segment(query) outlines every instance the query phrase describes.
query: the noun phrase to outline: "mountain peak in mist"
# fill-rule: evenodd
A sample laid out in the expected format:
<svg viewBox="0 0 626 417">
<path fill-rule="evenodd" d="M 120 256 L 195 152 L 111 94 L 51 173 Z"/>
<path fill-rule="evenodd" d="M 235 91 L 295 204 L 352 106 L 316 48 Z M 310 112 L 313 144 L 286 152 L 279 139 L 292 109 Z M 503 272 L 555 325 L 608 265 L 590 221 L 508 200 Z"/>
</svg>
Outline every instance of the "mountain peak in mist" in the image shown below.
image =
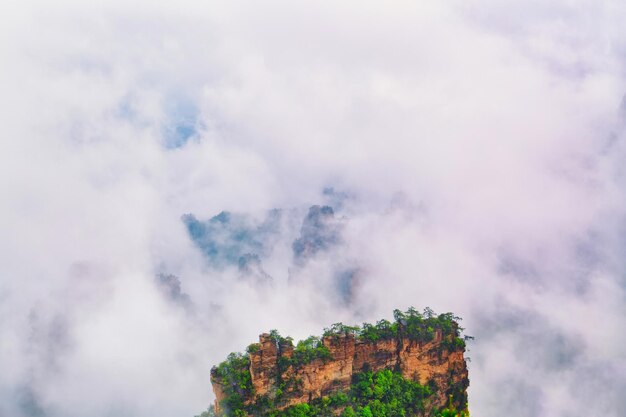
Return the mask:
<svg viewBox="0 0 626 417">
<path fill-rule="evenodd" d="M 312 336 L 295 344 L 292 338 L 282 336 L 275 330 L 259 335 L 259 342 L 249 345 L 245 354 L 231 353 L 225 361 L 212 369 L 211 380 L 216 398 L 214 406 L 200 416 L 235 417 L 257 416 L 262 417 L 304 417 L 327 416 L 355 417 L 392 416 L 451 416 L 468 417 L 467 402 L 468 373 L 464 354 L 466 337 L 462 336 L 457 317 L 450 313 L 437 315 L 427 307 L 422 314 L 412 307 L 405 312 L 395 309 L 393 322 L 383 319 L 374 324 L 365 323 L 361 326 L 347 326 L 339 322 L 325 329 L 321 337 Z"/>
</svg>

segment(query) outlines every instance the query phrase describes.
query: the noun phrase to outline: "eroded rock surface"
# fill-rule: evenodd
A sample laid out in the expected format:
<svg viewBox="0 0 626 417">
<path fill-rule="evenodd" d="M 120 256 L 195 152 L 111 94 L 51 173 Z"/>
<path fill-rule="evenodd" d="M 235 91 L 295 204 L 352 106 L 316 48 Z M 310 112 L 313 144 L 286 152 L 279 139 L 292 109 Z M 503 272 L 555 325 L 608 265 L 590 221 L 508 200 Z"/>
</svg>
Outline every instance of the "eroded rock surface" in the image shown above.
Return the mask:
<svg viewBox="0 0 626 417">
<path fill-rule="evenodd" d="M 258 348 L 249 354 L 249 367 L 254 394 L 243 400 L 249 405 L 262 396 L 275 397 L 279 389 L 278 382 L 283 381 L 280 405 L 276 409 L 283 409 L 292 405 L 305 402 L 340 391 L 347 392 L 350 388 L 353 375 L 366 369 L 376 372 L 385 369 L 401 372 L 404 377 L 436 388 L 430 400 L 430 407 L 441 408 L 447 404 L 448 396 L 452 389 L 465 391 L 468 385 L 468 375 L 464 353 L 464 348 L 448 348 L 440 331 L 436 331 L 433 340 L 426 342 L 420 342 L 403 337 L 370 341 L 355 338 L 352 334 L 331 335 L 323 338 L 322 343 L 330 351 L 332 359 L 315 359 L 307 363 L 295 366 L 288 359 L 292 358 L 294 347 L 289 343 L 278 343 L 268 334 L 260 334 Z M 216 398 L 216 409 L 219 413 L 220 403 L 224 398 L 224 391 L 219 381 L 212 372 L 212 383 Z M 461 409 L 465 404 L 454 404 Z"/>
</svg>

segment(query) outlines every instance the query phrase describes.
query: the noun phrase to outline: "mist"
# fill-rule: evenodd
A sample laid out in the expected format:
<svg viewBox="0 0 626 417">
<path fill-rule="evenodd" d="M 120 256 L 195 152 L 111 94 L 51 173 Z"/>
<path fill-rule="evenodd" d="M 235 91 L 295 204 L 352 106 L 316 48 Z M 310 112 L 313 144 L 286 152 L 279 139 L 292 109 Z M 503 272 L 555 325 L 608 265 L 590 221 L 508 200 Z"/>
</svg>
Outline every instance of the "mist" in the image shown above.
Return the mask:
<svg viewBox="0 0 626 417">
<path fill-rule="evenodd" d="M 497 2 L 493 1 L 408 2 L 331 1 L 197 2 L 183 0 L 165 7 L 151 2 L 4 2 L 0 7 L 0 141 L 0 417 L 195 416 L 214 400 L 208 372 L 231 351 L 241 351 L 270 328 L 299 340 L 338 321 L 351 325 L 391 317 L 393 308 L 428 307 L 460 316 L 466 334 L 476 337 L 469 345 L 469 409 L 476 416 L 626 416 L 626 206 L 626 98 L 626 5 L 616 1 Z"/>
</svg>

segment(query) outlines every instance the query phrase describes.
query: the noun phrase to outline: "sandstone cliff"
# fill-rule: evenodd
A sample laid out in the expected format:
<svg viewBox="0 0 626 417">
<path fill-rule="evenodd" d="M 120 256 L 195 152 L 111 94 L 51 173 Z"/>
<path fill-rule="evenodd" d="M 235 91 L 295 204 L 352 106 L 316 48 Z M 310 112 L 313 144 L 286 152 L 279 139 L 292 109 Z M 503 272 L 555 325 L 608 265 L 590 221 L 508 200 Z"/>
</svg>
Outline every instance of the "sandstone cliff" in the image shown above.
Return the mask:
<svg viewBox="0 0 626 417">
<path fill-rule="evenodd" d="M 447 405 L 450 395 L 458 409 L 465 409 L 468 374 L 464 355 L 465 345 L 452 343 L 458 335 L 458 327 L 454 321 L 452 330 L 446 333 L 440 329 L 434 329 L 428 341 L 415 340 L 399 332 L 396 337 L 368 340 L 349 332 L 324 336 L 319 340 L 320 348 L 330 354 L 323 358 L 315 358 L 306 363 L 293 363 L 294 347 L 290 339 L 278 339 L 267 333 L 260 335 L 258 344 L 251 345 L 246 362 L 251 387 L 246 391 L 240 391 L 244 405 L 250 405 L 261 399 L 277 399 L 275 409 L 281 410 L 296 404 L 307 403 L 338 392 L 349 392 L 354 375 L 366 369 L 374 372 L 387 369 L 400 373 L 403 377 L 432 388 L 433 394 L 428 398 L 426 410 L 438 410 Z M 224 378 L 220 378 L 219 373 L 215 367 L 210 375 L 216 399 L 215 407 L 218 414 L 223 413 L 227 387 Z"/>
</svg>

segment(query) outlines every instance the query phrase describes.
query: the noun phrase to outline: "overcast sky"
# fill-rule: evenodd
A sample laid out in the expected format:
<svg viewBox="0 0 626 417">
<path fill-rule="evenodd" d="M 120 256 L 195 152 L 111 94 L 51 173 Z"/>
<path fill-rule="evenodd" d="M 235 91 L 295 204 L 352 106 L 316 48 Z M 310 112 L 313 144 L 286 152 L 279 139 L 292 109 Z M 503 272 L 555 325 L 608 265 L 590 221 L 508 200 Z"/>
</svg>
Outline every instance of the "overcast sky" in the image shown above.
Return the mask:
<svg viewBox="0 0 626 417">
<path fill-rule="evenodd" d="M 6 1 L 0 7 L 0 417 L 193 417 L 213 402 L 208 370 L 232 351 L 242 349 L 272 327 L 299 339 L 335 322 L 359 323 L 391 317 L 393 308 L 427 307 L 461 316 L 471 343 L 469 403 L 472 415 L 524 417 L 622 417 L 626 415 L 626 100 L 626 2 L 577 0 L 530 1 L 462 0 L 440 1 L 176 1 L 162 7 L 153 2 Z"/>
</svg>

